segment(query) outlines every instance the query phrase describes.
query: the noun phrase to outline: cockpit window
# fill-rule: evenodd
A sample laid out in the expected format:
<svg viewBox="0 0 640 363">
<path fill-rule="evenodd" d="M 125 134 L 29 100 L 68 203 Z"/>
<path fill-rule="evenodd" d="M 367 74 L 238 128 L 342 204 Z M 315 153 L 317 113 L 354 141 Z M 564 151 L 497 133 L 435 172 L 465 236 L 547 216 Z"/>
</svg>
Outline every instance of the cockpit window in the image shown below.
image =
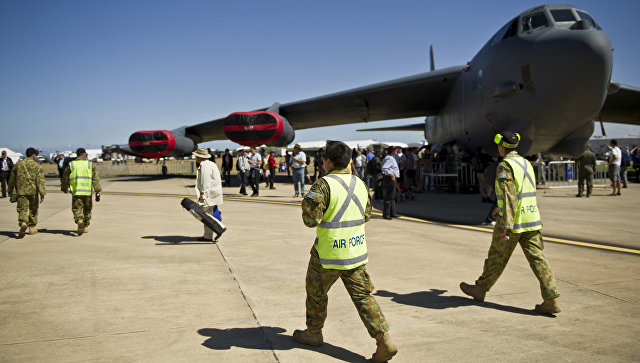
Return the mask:
<svg viewBox="0 0 640 363">
<path fill-rule="evenodd" d="M 601 29 L 601 28 L 590 15 L 582 11 L 577 10 L 577 12 L 580 18 L 583 20 L 587 21 L 592 27 L 597 29 Z"/>
<path fill-rule="evenodd" d="M 573 13 L 570 9 L 560 9 L 556 10 L 551 10 L 551 14 L 555 22 L 560 26 L 570 26 L 574 24 L 577 20 Z"/>
<path fill-rule="evenodd" d="M 503 39 L 507 39 L 508 38 L 516 35 L 517 33 L 518 23 L 518 19 L 514 19 L 507 30 L 507 31 L 504 36 Z"/>
<path fill-rule="evenodd" d="M 511 21 L 504 26 L 495 34 L 491 40 L 491 44 L 492 46 L 496 44 L 502 40 L 510 37 L 516 35 L 518 20 L 517 18 Z"/>
<path fill-rule="evenodd" d="M 543 28 L 549 25 L 549 22 L 546 16 L 543 12 L 540 12 L 529 15 L 523 16 L 522 21 L 522 32 L 529 32 Z"/>
</svg>

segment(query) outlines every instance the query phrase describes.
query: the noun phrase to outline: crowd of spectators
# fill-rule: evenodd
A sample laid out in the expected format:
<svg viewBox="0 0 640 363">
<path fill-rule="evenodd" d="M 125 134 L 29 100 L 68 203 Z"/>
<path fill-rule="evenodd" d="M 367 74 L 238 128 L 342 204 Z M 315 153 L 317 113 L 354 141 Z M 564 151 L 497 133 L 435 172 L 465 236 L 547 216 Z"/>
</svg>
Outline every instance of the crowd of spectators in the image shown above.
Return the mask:
<svg viewBox="0 0 640 363">
<path fill-rule="evenodd" d="M 494 184 L 496 168 L 500 158 L 491 155 L 481 147 L 473 151 L 463 149 L 454 142 L 443 144 L 444 145 L 397 148 L 397 152 L 392 155 L 398 167 L 399 176 L 395 182 L 396 200 L 400 201 L 416 199 L 414 194 L 436 189 L 452 192 L 480 193 L 479 202 L 495 204 Z M 322 159 L 324 152 L 323 148 L 304 152 L 299 147 L 280 156 L 276 156 L 274 152 L 262 149 L 246 155 L 247 162 L 252 154 L 254 159 L 260 158 L 261 164 L 242 163 L 244 152 L 240 151 L 235 159 L 228 149 L 219 155 L 222 159 L 222 174 L 225 187 L 231 185 L 231 174 L 234 168 L 239 176 L 241 187 L 240 194 L 245 194 L 249 175 L 255 189 L 253 195 L 257 195 L 258 183 L 263 181 L 266 188 L 275 189 L 276 175 L 286 175 L 294 184 L 293 197 L 302 197 L 311 184 L 329 172 L 323 169 Z M 353 148 L 350 166 L 352 173 L 362 179 L 373 194 L 373 200 L 383 201 L 385 188 L 389 181 L 385 182 L 384 161 L 389 153 L 389 148 L 375 148 L 357 149 Z M 620 147 L 620 170 L 618 179 L 622 188 L 626 188 L 628 181 L 627 170 L 629 170 L 636 182 L 640 182 L 640 147 Z M 544 183 L 545 175 L 539 175 L 549 164 L 543 160 L 541 154 L 526 158 L 533 162 L 537 182 Z M 216 154 L 211 150 L 212 157 L 215 161 Z M 492 222 L 489 216 L 486 222 Z M 620 191 L 616 188 L 615 194 Z"/>
</svg>

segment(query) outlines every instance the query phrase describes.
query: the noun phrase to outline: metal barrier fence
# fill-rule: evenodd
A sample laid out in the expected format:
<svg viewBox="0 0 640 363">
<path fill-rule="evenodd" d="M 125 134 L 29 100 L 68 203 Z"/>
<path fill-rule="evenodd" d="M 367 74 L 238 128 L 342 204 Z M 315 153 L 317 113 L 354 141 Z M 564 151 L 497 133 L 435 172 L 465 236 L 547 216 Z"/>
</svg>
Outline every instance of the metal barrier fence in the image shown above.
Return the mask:
<svg viewBox="0 0 640 363">
<path fill-rule="evenodd" d="M 539 188 L 547 189 L 562 188 L 577 188 L 578 182 L 578 170 L 574 161 L 551 161 L 546 165 L 543 163 L 532 163 L 536 176 L 537 183 Z M 594 172 L 594 187 L 603 187 L 606 191 L 608 184 L 608 164 L 604 161 L 596 161 L 596 169 Z"/>
<path fill-rule="evenodd" d="M 419 172 L 422 178 L 420 183 L 423 187 L 423 190 L 436 189 L 446 189 L 459 191 L 461 185 L 468 187 L 473 187 L 477 186 L 476 172 L 472 168 L 470 163 L 459 162 L 455 163 L 455 167 L 447 167 L 445 162 L 429 162 L 425 163 L 420 163 Z"/>
<path fill-rule="evenodd" d="M 195 160 L 168 160 L 164 163 L 160 162 L 158 163 L 153 162 L 149 163 L 138 163 L 131 161 L 126 163 L 98 162 L 95 163 L 98 175 L 102 177 L 127 176 L 140 176 L 163 175 L 195 175 L 196 171 Z M 41 164 L 46 177 L 58 177 L 58 170 L 56 164 L 45 163 Z"/>
<path fill-rule="evenodd" d="M 129 162 L 126 164 L 122 163 L 118 164 L 108 163 L 96 163 L 98 175 L 102 177 L 113 176 L 124 176 L 157 175 L 195 175 L 196 170 L 195 161 L 187 160 L 178 160 L 162 164 L 164 163 L 137 163 Z"/>
<path fill-rule="evenodd" d="M 421 184 L 424 190 L 437 189 L 446 189 L 459 191 L 461 186 L 472 188 L 478 185 L 476 174 L 470 163 L 456 163 L 455 170 L 447 170 L 445 162 L 429 162 L 420 165 Z M 535 162 L 531 163 L 534 169 L 536 175 L 537 187 L 542 189 L 567 188 L 577 188 L 578 182 L 578 170 L 574 161 L 552 161 L 547 164 L 540 162 Z M 596 162 L 596 169 L 594 173 L 594 187 L 604 188 L 606 190 L 608 186 L 608 163 L 600 160 Z"/>
</svg>

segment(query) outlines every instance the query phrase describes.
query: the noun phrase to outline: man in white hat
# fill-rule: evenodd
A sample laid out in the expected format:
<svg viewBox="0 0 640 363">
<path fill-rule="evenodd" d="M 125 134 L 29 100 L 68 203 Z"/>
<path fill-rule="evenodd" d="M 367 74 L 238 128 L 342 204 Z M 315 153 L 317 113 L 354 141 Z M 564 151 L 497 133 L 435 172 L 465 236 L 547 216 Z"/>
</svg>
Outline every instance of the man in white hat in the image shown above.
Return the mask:
<svg viewBox="0 0 640 363">
<path fill-rule="evenodd" d="M 196 157 L 197 171 L 196 185 L 195 185 L 198 202 L 206 213 L 215 216 L 219 213 L 218 206 L 223 204 L 223 197 L 220 172 L 216 164 L 208 159 L 212 157 L 205 148 L 198 148 L 192 155 Z M 204 225 L 204 235 L 199 239 L 205 241 L 212 241 L 213 235 L 213 231 Z M 218 235 L 216 239 L 220 237 Z"/>
</svg>

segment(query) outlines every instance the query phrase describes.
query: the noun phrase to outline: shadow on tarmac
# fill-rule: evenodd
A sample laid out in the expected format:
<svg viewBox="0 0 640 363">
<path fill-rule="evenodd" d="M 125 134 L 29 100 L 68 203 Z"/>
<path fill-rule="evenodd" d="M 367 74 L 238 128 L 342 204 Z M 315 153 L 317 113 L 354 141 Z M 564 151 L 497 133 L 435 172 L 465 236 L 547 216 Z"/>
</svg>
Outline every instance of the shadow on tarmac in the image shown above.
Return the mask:
<svg viewBox="0 0 640 363">
<path fill-rule="evenodd" d="M 58 234 L 68 236 L 76 236 L 75 231 L 67 230 L 56 230 L 42 229 L 38 229 L 38 233 Z M 5 231 L 0 231 L 0 236 L 5 236 L 11 238 L 15 238 L 17 239 L 18 234 L 17 232 Z M 29 235 L 28 232 L 25 237 Z"/>
<path fill-rule="evenodd" d="M 58 230 L 42 229 L 38 229 L 38 232 L 41 233 L 57 234 L 67 236 L 77 236 L 77 234 L 75 230 L 74 231 L 70 230 Z"/>
<path fill-rule="evenodd" d="M 201 344 L 209 349 L 224 350 L 228 350 L 235 346 L 240 348 L 270 350 L 279 351 L 277 350 L 304 349 L 315 351 L 346 362 L 366 362 L 368 358 L 348 350 L 325 342 L 321 347 L 312 347 L 295 342 L 292 336 L 282 334 L 287 330 L 280 327 L 262 326 L 264 327 L 223 329 L 207 328 L 198 330 L 199 335 L 210 337 Z"/>
<path fill-rule="evenodd" d="M 143 236 L 142 239 L 153 239 L 162 243 L 158 243 L 155 245 L 199 245 L 203 244 L 210 245 L 215 243 L 208 241 L 199 241 L 199 237 L 191 237 L 185 236 L 172 235 L 168 236 Z"/>
<path fill-rule="evenodd" d="M 432 289 L 431 290 L 411 293 L 407 294 L 399 294 L 384 290 L 379 290 L 373 295 L 384 297 L 390 297 L 392 301 L 402 304 L 432 309 L 439 309 L 456 308 L 466 306 L 477 305 L 483 307 L 519 314 L 536 316 L 540 315 L 547 316 L 547 315 L 537 313 L 535 310 L 531 310 L 510 306 L 506 306 L 495 303 L 487 302 L 477 302 L 472 299 L 458 296 L 442 296 L 448 290 Z"/>
<path fill-rule="evenodd" d="M 5 231 L 0 231 L 0 236 L 5 236 L 9 238 L 17 238 L 17 232 Z"/>
</svg>

